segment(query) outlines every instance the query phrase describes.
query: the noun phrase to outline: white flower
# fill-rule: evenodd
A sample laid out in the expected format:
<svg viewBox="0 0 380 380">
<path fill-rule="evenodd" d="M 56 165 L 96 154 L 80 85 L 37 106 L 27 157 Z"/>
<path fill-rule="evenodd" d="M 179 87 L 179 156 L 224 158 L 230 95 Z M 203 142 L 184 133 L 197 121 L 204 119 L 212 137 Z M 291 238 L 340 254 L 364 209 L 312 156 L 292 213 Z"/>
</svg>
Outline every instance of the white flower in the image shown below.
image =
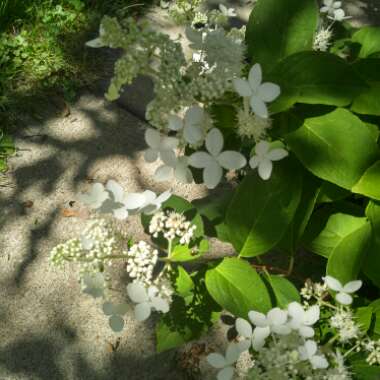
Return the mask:
<svg viewBox="0 0 380 380">
<path fill-rule="evenodd" d="M 206 186 L 210 189 L 215 188 L 221 180 L 223 173 L 223 168 L 230 170 L 235 170 L 240 169 L 246 165 L 246 160 L 244 156 L 238 152 L 232 151 L 226 151 L 222 152 L 224 141 L 222 133 L 216 128 L 214 128 L 207 133 L 205 144 L 208 152 L 194 152 L 189 158 L 189 164 L 194 167 L 203 169 L 203 180 Z"/>
<path fill-rule="evenodd" d="M 264 180 L 268 180 L 271 175 L 273 167 L 272 161 L 277 161 L 282 159 L 288 155 L 288 153 L 285 149 L 281 148 L 270 149 L 270 145 L 269 142 L 263 140 L 256 144 L 255 149 L 255 155 L 250 158 L 249 164 L 252 169 L 258 168 L 258 173 L 260 177 Z"/>
<path fill-rule="evenodd" d="M 113 180 L 109 180 L 105 187 L 109 194 L 109 197 L 104 201 L 102 205 L 99 209 L 99 212 L 104 213 L 113 213 L 114 217 L 120 220 L 125 220 L 128 216 L 128 212 L 127 207 L 125 202 L 126 200 L 126 196 L 122 187 L 117 182 Z"/>
<path fill-rule="evenodd" d="M 319 306 L 315 305 L 306 310 L 297 302 L 293 302 L 288 305 L 288 314 L 291 318 L 288 324 L 291 329 L 297 330 L 300 335 L 306 338 L 314 336 L 314 330 L 311 326 L 315 324 L 318 320 L 320 315 L 320 311 Z"/>
<path fill-rule="evenodd" d="M 177 157 L 174 152 L 170 152 L 173 154 L 168 154 L 163 157 L 164 164 L 156 169 L 154 177 L 156 181 L 161 182 L 170 180 L 174 176 L 175 179 L 182 183 L 191 183 L 193 180 L 192 172 L 188 167 L 188 157 L 185 156 Z"/>
<path fill-rule="evenodd" d="M 301 360 L 308 360 L 311 364 L 313 369 L 324 369 L 328 367 L 329 365 L 324 355 L 316 355 L 317 350 L 318 348 L 316 342 L 312 340 L 307 340 L 304 345 L 299 347 L 299 352 Z"/>
<path fill-rule="evenodd" d="M 162 135 L 155 129 L 147 129 L 145 133 L 145 140 L 149 148 L 145 152 L 144 157 L 146 161 L 150 163 L 155 161 L 159 158 L 163 159 L 167 155 L 175 149 L 178 145 L 179 141 L 175 138 Z"/>
<path fill-rule="evenodd" d="M 228 8 L 224 5 L 223 4 L 219 4 L 219 9 L 224 16 L 229 17 L 235 17 L 237 16 L 236 12 L 234 8 Z"/>
<path fill-rule="evenodd" d="M 204 123 L 205 117 L 204 110 L 196 105 L 189 108 L 188 109 L 185 114 L 184 119 L 182 119 L 176 115 L 170 115 L 168 119 L 169 123 L 169 129 L 175 131 L 182 131 L 183 137 L 185 141 L 189 144 L 193 145 L 201 143 L 204 137 L 204 134 L 202 128 L 202 123 Z"/>
<path fill-rule="evenodd" d="M 242 351 L 240 349 L 239 345 L 234 343 L 230 343 L 227 348 L 225 356 L 219 353 L 212 353 L 207 356 L 207 360 L 211 366 L 215 368 L 220 369 L 217 376 L 217 380 L 229 380 L 233 378 L 234 373 L 234 369 L 233 365 L 238 359 Z"/>
<path fill-rule="evenodd" d="M 248 315 L 250 320 L 256 326 L 253 330 L 250 323 L 242 318 L 238 318 L 235 323 L 235 327 L 239 335 L 249 340 L 248 348 L 251 343 L 253 348 L 258 351 L 264 346 L 266 338 L 273 332 L 280 335 L 288 335 L 291 331 L 290 327 L 286 325 L 287 319 L 287 312 L 275 307 L 267 313 L 267 315 L 254 311 L 250 311 Z"/>
<path fill-rule="evenodd" d="M 335 11 L 336 10 L 342 7 L 342 3 L 341 1 L 327 0 L 323 0 L 323 4 L 325 4 L 320 8 L 320 12 L 322 13 L 326 13 L 329 15 L 333 15 Z"/>
<path fill-rule="evenodd" d="M 251 107 L 254 113 L 263 118 L 268 118 L 268 112 L 266 103 L 275 100 L 280 94 L 280 87 L 273 83 L 267 82 L 262 84 L 262 72 L 260 64 L 255 64 L 250 70 L 248 80 L 237 78 L 233 80 L 234 87 L 237 93 L 243 97 L 249 98 Z"/>
<path fill-rule="evenodd" d="M 329 289 L 338 292 L 335 297 L 338 302 L 344 305 L 348 305 L 352 303 L 353 299 L 350 294 L 355 292 L 360 289 L 362 285 L 362 281 L 360 280 L 351 281 L 347 283 L 343 286 L 341 282 L 331 276 L 327 276 L 323 278 Z"/>
<path fill-rule="evenodd" d="M 79 195 L 78 197 L 80 201 L 91 208 L 95 209 L 100 208 L 105 200 L 109 198 L 109 193 L 105 190 L 104 186 L 100 183 L 95 183 L 92 187 L 88 193 L 84 193 Z"/>
<path fill-rule="evenodd" d="M 162 193 L 158 196 L 152 191 L 148 190 L 147 190 L 142 193 L 144 197 L 144 202 L 137 211 L 137 212 L 141 212 L 145 214 L 151 214 L 155 212 L 161 208 L 162 204 L 163 203 L 167 201 L 171 196 L 172 194 L 170 190 L 168 190 Z"/>
<path fill-rule="evenodd" d="M 146 320 L 150 316 L 152 309 L 166 313 L 169 311 L 169 305 L 168 301 L 158 295 L 158 290 L 156 286 L 149 286 L 148 289 L 142 284 L 138 282 L 128 284 L 127 289 L 128 294 L 132 301 L 137 304 L 134 311 L 135 312 L 135 316 L 138 321 L 142 321 Z"/>
<path fill-rule="evenodd" d="M 317 33 L 315 37 L 313 45 L 313 49 L 317 51 L 327 51 L 330 45 L 331 45 L 330 41 L 333 35 L 331 30 L 329 26 L 328 28 L 321 28 Z"/>
</svg>

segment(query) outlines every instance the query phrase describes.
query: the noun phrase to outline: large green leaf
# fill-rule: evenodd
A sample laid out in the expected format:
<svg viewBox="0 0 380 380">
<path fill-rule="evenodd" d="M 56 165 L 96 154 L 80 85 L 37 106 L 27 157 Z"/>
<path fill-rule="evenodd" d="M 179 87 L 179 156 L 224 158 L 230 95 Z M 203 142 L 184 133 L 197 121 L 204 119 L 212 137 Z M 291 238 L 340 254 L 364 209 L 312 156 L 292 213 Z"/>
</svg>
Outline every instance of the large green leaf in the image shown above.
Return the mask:
<svg viewBox="0 0 380 380">
<path fill-rule="evenodd" d="M 380 27 L 364 27 L 359 30 L 353 35 L 352 40 L 362 45 L 359 54 L 359 58 L 365 58 L 375 53 L 380 52 Z"/>
<path fill-rule="evenodd" d="M 246 36 L 246 41 L 248 48 L 248 56 L 256 62 L 259 62 L 265 69 L 269 69 L 281 59 L 299 51 L 311 50 L 317 25 L 318 17 L 318 10 L 316 0 L 259 0 L 255 5 L 248 21 Z"/>
<path fill-rule="evenodd" d="M 226 223 L 228 227 L 230 241 L 241 256 L 252 257 L 265 253 L 275 246 L 281 239 L 291 223 L 300 200 L 301 192 L 301 179 L 298 166 L 289 158 L 276 163 L 270 180 L 264 181 L 256 174 L 248 175 L 238 187 L 227 210 Z"/>
<path fill-rule="evenodd" d="M 332 250 L 329 256 L 326 270 L 327 274 L 336 278 L 343 283 L 346 283 L 356 278 L 361 268 L 363 260 L 368 250 L 369 245 L 371 241 L 371 226 L 369 222 L 367 222 L 358 228 L 341 240 L 339 244 Z"/>
<path fill-rule="evenodd" d="M 346 106 L 350 104 L 354 98 L 368 87 L 362 79 L 350 65 L 342 59 L 332 54 L 313 51 L 296 53 L 286 58 L 277 64 L 265 79 L 278 84 L 281 88 L 281 96 L 270 106 L 271 112 L 278 112 L 286 110 L 296 103 L 316 104 L 340 106 Z"/>
<path fill-rule="evenodd" d="M 367 219 L 364 217 L 358 217 L 347 214 L 339 213 L 330 214 L 330 210 L 324 210 L 320 210 L 315 213 L 309 226 L 303 238 L 303 245 L 309 250 L 324 257 L 328 258 L 333 250 L 349 235 L 357 230 L 367 224 Z"/>
<path fill-rule="evenodd" d="M 271 286 L 277 302 L 277 306 L 281 308 L 285 308 L 290 303 L 294 301 L 296 302 L 300 302 L 300 297 L 299 293 L 297 289 L 290 281 L 283 277 L 278 275 L 271 275 L 266 277 L 268 280 Z"/>
<path fill-rule="evenodd" d="M 267 312 L 271 307 L 270 295 L 266 286 L 261 278 L 253 268 L 245 260 L 234 258 L 225 258 L 221 263 L 214 268 L 207 271 L 206 276 L 206 286 L 209 293 L 220 306 L 237 316 L 247 319 L 248 311 L 255 310 L 262 312 Z"/>
<path fill-rule="evenodd" d="M 366 89 L 355 98 L 351 107 L 354 112 L 361 114 L 368 114 L 373 115 L 380 116 L 380 72 L 379 68 L 380 66 L 380 59 L 372 59 L 368 59 L 360 60 L 353 65 L 354 70 L 359 74 L 368 85 L 369 87 Z"/>
<path fill-rule="evenodd" d="M 369 219 L 372 226 L 372 241 L 369 249 L 363 264 L 363 270 L 366 275 L 376 286 L 380 288 L 380 203 L 370 202 L 366 210 L 366 214 Z"/>
<path fill-rule="evenodd" d="M 181 332 L 174 329 L 166 323 L 164 319 L 161 319 L 156 326 L 156 349 L 158 353 L 181 346 L 182 345 L 193 338 L 193 333 L 189 328 L 185 328 Z"/>
<path fill-rule="evenodd" d="M 308 169 L 316 176 L 349 190 L 367 195 L 377 196 L 378 192 L 373 190 L 366 176 L 371 176 L 373 181 L 373 171 L 367 174 L 360 183 L 361 178 L 367 170 L 379 157 L 379 149 L 369 128 L 357 117 L 347 110 L 343 109 L 338 109 L 323 116 L 305 119 L 303 126 L 286 136 L 285 140 L 302 163 Z"/>
</svg>

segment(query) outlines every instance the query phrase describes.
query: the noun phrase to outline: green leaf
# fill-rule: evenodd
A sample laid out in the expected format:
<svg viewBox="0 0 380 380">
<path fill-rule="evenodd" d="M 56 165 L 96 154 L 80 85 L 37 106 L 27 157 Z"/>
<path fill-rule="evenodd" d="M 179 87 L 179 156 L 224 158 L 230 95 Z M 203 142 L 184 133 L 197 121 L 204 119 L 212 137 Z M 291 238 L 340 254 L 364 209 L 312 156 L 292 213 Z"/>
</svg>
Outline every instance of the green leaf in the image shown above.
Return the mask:
<svg viewBox="0 0 380 380">
<path fill-rule="evenodd" d="M 202 256 L 202 253 L 197 253 L 187 246 L 183 245 L 176 245 L 172 251 L 172 253 L 170 257 L 170 261 L 175 262 L 184 262 L 191 261 L 198 258 Z"/>
<path fill-rule="evenodd" d="M 363 270 L 365 274 L 376 286 L 380 288 L 380 270 L 379 272 L 380 264 L 380 204 L 372 201 L 367 205 L 366 214 L 371 223 L 372 229 L 372 241 L 365 259 L 363 265 Z"/>
<path fill-rule="evenodd" d="M 333 249 L 329 256 L 326 270 L 327 274 L 336 278 L 342 282 L 340 283 L 346 283 L 355 279 L 360 271 L 363 260 L 367 252 L 371 239 L 371 226 L 369 222 L 367 222 L 342 239 L 340 243 Z"/>
<path fill-rule="evenodd" d="M 186 328 L 186 330 L 180 332 L 173 329 L 165 322 L 162 318 L 156 325 L 156 349 L 158 353 L 171 349 L 181 346 L 192 338 L 192 333 L 190 329 Z"/>
<path fill-rule="evenodd" d="M 281 88 L 281 96 L 269 107 L 272 113 L 283 111 L 290 108 L 296 103 L 316 104 L 340 106 L 346 106 L 350 104 L 354 98 L 368 87 L 350 65 L 342 59 L 332 54 L 317 52 L 301 52 L 290 56 L 278 63 L 265 79 L 278 84 Z"/>
<path fill-rule="evenodd" d="M 256 174 L 246 176 L 235 192 L 227 210 L 226 223 L 228 227 L 230 241 L 242 257 L 252 257 L 265 253 L 275 246 L 281 239 L 292 221 L 301 197 L 301 179 L 298 166 L 289 158 L 276 163 L 271 178 L 265 182 Z"/>
<path fill-rule="evenodd" d="M 179 294 L 184 298 L 191 296 L 192 296 L 192 291 L 194 288 L 194 283 L 192 279 L 185 269 L 181 266 L 178 266 L 178 274 L 176 279 L 175 282 L 176 289 L 178 293 Z"/>
<path fill-rule="evenodd" d="M 364 359 L 363 361 L 359 361 L 352 363 L 352 368 L 355 376 L 355 380 L 378 380 L 380 377 L 380 367 L 378 366 L 372 366 L 368 364 Z"/>
<path fill-rule="evenodd" d="M 327 203 L 334 202 L 338 200 L 341 200 L 348 197 L 350 194 L 350 192 L 329 182 L 323 181 L 320 191 L 318 196 L 317 203 Z"/>
<path fill-rule="evenodd" d="M 255 5 L 252 11 L 248 22 L 246 36 L 246 43 L 248 47 L 248 56 L 253 60 L 261 64 L 265 70 L 269 70 L 276 62 L 294 53 L 312 49 L 315 31 L 317 27 L 318 17 L 318 9 L 315 0 L 259 0 Z"/>
<path fill-rule="evenodd" d="M 365 333 L 370 329 L 372 321 L 373 313 L 373 309 L 370 305 L 365 307 L 360 307 L 356 309 L 355 313 L 355 317 L 357 322 L 360 327 L 361 330 Z"/>
<path fill-rule="evenodd" d="M 333 250 L 348 236 L 367 224 L 367 219 L 363 217 L 358 217 L 341 213 L 335 213 L 330 215 L 330 210 L 318 210 L 312 218 L 312 222 L 304 236 L 303 241 L 305 247 L 309 250 L 324 257 L 328 258 Z"/>
<path fill-rule="evenodd" d="M 365 171 L 363 175 L 357 183 L 353 186 L 352 191 L 360 194 L 365 195 L 374 199 L 380 199 L 380 160 L 376 162 Z"/>
<path fill-rule="evenodd" d="M 338 109 L 326 115 L 305 120 L 303 126 L 297 130 L 285 136 L 285 140 L 306 168 L 319 177 L 346 189 L 356 192 L 371 192 L 368 188 L 368 180 L 363 179 L 364 185 L 359 182 L 366 171 L 379 158 L 379 150 L 371 132 L 361 120 L 350 112 L 344 109 Z M 368 175 L 374 176 L 371 171 Z"/>
<path fill-rule="evenodd" d="M 380 27 L 373 27 L 367 26 L 369 27 L 364 27 L 359 30 L 352 36 L 352 41 L 362 44 L 359 54 L 359 58 L 365 58 L 375 53 L 380 52 Z"/>
<path fill-rule="evenodd" d="M 271 275 L 266 277 L 271 285 L 273 291 L 277 302 L 277 306 L 281 308 L 285 308 L 290 303 L 294 301 L 301 302 L 299 293 L 297 289 L 290 281 L 283 277 L 278 275 Z"/>
<path fill-rule="evenodd" d="M 225 309 L 235 315 L 243 318 L 247 318 L 248 312 L 252 310 L 263 312 L 267 312 L 271 307 L 270 295 L 266 286 L 261 278 L 253 268 L 245 260 L 234 258 L 225 258 L 218 266 L 206 272 L 206 286 L 208 291 L 217 303 Z"/>
<path fill-rule="evenodd" d="M 351 107 L 352 111 L 361 114 L 366 114 L 380 116 L 380 69 L 379 71 L 380 63 L 380 59 L 375 59 L 371 58 L 358 61 L 352 66 L 358 74 L 363 78 L 363 82 L 365 81 L 369 87 L 361 93 L 355 98 Z"/>
<path fill-rule="evenodd" d="M 373 332 L 378 335 L 380 335 L 380 299 L 378 299 L 374 301 L 369 305 L 372 309 L 375 316 L 375 322 L 373 328 Z"/>
</svg>

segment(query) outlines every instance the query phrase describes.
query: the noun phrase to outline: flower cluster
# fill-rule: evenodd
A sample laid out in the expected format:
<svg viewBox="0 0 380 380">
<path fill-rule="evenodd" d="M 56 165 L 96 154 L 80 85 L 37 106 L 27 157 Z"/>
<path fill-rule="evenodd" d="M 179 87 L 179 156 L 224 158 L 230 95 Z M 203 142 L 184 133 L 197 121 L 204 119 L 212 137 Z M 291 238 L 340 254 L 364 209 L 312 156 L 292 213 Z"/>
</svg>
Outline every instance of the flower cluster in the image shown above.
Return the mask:
<svg viewBox="0 0 380 380">
<path fill-rule="evenodd" d="M 152 218 L 150 222 L 149 229 L 149 233 L 154 237 L 158 237 L 161 233 L 164 238 L 170 241 L 178 237 L 180 244 L 185 245 L 189 245 L 197 227 L 189 222 L 184 215 L 179 213 L 166 210 L 168 211 L 161 211 L 155 214 Z"/>
</svg>

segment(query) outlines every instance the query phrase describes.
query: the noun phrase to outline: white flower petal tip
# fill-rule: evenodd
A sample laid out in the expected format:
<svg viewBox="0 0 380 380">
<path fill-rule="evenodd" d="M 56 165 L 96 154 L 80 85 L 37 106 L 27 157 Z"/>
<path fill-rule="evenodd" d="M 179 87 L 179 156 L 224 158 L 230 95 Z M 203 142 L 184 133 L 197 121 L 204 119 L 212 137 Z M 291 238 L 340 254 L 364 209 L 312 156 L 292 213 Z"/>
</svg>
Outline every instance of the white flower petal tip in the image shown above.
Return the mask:
<svg viewBox="0 0 380 380">
<path fill-rule="evenodd" d="M 81 194 L 78 197 L 79 200 L 87 206 L 91 208 L 96 209 L 100 208 L 104 202 L 108 199 L 109 195 L 109 194 L 101 183 L 95 183 L 91 188 L 89 192 Z"/>
<path fill-rule="evenodd" d="M 324 355 L 316 355 L 318 348 L 318 347 L 315 341 L 311 340 L 307 340 L 303 345 L 298 348 L 301 360 L 309 360 L 310 363 L 313 369 L 323 369 L 328 368 L 329 364 Z"/>
<path fill-rule="evenodd" d="M 269 115 L 266 103 L 272 102 L 280 96 L 281 90 L 278 85 L 270 82 L 262 83 L 262 72 L 260 64 L 253 65 L 249 72 L 248 79 L 236 78 L 233 81 L 233 86 L 236 92 L 242 97 L 249 98 L 249 102 L 252 110 L 256 115 L 262 118 L 268 118 Z"/>
<path fill-rule="evenodd" d="M 353 298 L 350 294 L 354 293 L 360 289 L 362 285 L 362 280 L 354 280 L 347 283 L 343 286 L 341 282 L 333 277 L 328 275 L 323 278 L 328 288 L 338 293 L 335 296 L 336 301 L 343 305 L 349 305 L 353 302 Z"/>
</svg>

